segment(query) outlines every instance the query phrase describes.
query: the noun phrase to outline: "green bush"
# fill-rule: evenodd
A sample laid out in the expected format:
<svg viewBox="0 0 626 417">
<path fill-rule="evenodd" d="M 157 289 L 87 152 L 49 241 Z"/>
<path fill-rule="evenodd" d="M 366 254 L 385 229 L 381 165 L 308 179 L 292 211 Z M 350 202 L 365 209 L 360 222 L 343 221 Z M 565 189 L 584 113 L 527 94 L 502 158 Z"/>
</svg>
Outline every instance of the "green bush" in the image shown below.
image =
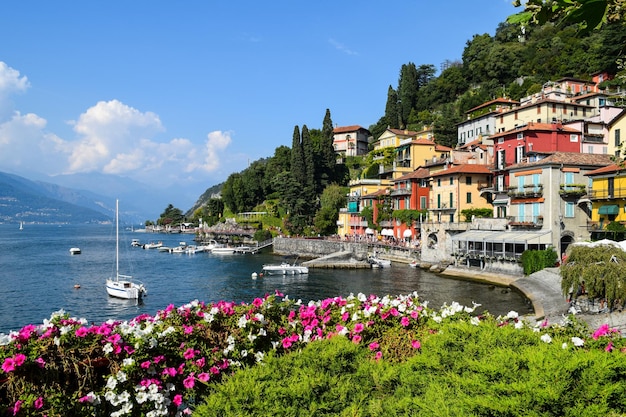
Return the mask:
<svg viewBox="0 0 626 417">
<path fill-rule="evenodd" d="M 548 248 L 544 250 L 527 250 L 522 253 L 521 260 L 524 274 L 529 275 L 548 267 L 555 267 L 558 257 L 556 251 L 552 248 Z"/>
</svg>

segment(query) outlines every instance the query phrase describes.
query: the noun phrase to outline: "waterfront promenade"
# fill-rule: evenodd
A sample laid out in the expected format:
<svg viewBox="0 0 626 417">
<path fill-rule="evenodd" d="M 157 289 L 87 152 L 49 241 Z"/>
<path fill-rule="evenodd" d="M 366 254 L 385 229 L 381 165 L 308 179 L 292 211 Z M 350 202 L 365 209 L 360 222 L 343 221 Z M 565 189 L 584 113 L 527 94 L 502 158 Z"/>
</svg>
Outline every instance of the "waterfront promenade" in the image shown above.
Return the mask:
<svg viewBox="0 0 626 417">
<path fill-rule="evenodd" d="M 486 283 L 513 288 L 521 293 L 532 303 L 534 316 L 526 318 L 536 322 L 546 320 L 553 323 L 561 322 L 568 316 L 570 305 L 561 290 L 561 277 L 558 268 L 547 268 L 527 276 L 488 272 L 475 268 L 449 266 L 439 273 L 445 276 L 474 280 Z M 331 255 L 337 253 L 342 253 L 341 259 L 348 259 L 348 262 L 363 261 L 374 248 L 380 250 L 382 259 L 386 257 L 394 262 L 407 264 L 419 256 L 415 248 L 399 248 L 391 246 L 387 248 L 379 243 L 365 242 L 351 242 L 317 239 L 279 238 L 274 242 L 274 250 L 279 253 L 288 254 L 296 253 L 309 258 L 321 258 L 326 257 L 330 260 L 335 259 Z M 576 315 L 592 328 L 597 328 L 603 324 L 607 324 L 626 333 L 626 312 L 616 312 L 606 313 L 593 313 L 585 312 Z M 324 267 L 343 267 L 338 265 L 327 265 Z M 312 260 L 311 265 L 319 267 L 316 263 Z M 354 259 L 350 259 L 349 253 L 353 254 Z"/>
</svg>

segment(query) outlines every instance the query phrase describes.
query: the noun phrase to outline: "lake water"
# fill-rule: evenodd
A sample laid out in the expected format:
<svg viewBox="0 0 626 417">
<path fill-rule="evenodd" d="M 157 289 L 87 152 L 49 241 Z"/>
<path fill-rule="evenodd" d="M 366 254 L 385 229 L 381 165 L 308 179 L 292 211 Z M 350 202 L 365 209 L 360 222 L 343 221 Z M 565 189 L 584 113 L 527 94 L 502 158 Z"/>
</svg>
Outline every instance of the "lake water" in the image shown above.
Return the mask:
<svg viewBox="0 0 626 417">
<path fill-rule="evenodd" d="M 421 300 L 428 300 L 431 308 L 455 301 L 468 306 L 474 301 L 493 314 L 505 314 L 512 310 L 523 314 L 532 312 L 532 306 L 520 293 L 470 281 L 444 277 L 403 264 L 393 264 L 392 268 L 349 270 L 311 269 L 307 276 L 266 276 L 252 280 L 252 272 L 261 272 L 262 264 L 282 262 L 283 258 L 271 254 L 271 247 L 257 254 L 214 255 L 209 253 L 187 254 L 171 254 L 131 247 L 131 240 L 136 237 L 143 243 L 161 240 L 166 246 L 175 247 L 181 241 L 193 243 L 193 235 L 134 233 L 130 231 L 120 231 L 120 272 L 132 275 L 146 285 L 149 293 L 142 304 L 108 297 L 105 288 L 105 279 L 115 273 L 115 228 L 111 225 L 25 225 L 21 231 L 18 224 L 0 224 L 0 333 L 17 330 L 27 324 L 39 324 L 53 312 L 62 309 L 74 316 L 98 323 L 111 319 L 127 320 L 144 313 L 152 315 L 171 304 L 179 306 L 197 299 L 208 303 L 222 300 L 249 303 L 255 298 L 278 290 L 292 299 L 315 300 L 360 293 L 393 296 L 417 291 Z M 69 255 L 70 247 L 80 247 L 81 255 Z"/>
</svg>

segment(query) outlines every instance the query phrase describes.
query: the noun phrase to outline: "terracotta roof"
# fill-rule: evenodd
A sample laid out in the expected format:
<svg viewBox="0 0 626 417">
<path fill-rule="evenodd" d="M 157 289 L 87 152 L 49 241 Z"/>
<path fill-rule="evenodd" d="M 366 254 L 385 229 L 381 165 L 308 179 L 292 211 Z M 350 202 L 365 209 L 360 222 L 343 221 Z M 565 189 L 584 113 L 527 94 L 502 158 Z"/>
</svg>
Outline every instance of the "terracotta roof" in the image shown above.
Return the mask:
<svg viewBox="0 0 626 417">
<path fill-rule="evenodd" d="M 362 198 L 375 198 L 388 193 L 388 188 L 384 188 L 376 191 L 362 196 Z"/>
<path fill-rule="evenodd" d="M 352 125 L 350 126 L 335 127 L 333 130 L 333 133 L 339 133 L 352 132 L 357 131 L 362 129 L 364 130 L 368 130 L 358 125 Z"/>
<path fill-rule="evenodd" d="M 454 174 L 468 173 L 469 174 L 491 174 L 491 171 L 489 167 L 485 165 L 475 164 L 463 164 L 459 165 L 454 165 L 446 169 L 441 170 L 431 174 L 432 177 Z"/>
<path fill-rule="evenodd" d="M 433 140 L 425 138 L 418 138 L 420 139 L 415 139 L 411 141 L 411 144 L 422 145 L 436 145 L 436 144 Z"/>
<path fill-rule="evenodd" d="M 479 138 L 472 141 L 466 143 L 459 147 L 459 149 L 463 149 L 467 148 L 471 146 L 478 145 L 481 143 L 481 139 Z"/>
<path fill-rule="evenodd" d="M 618 165 L 613 163 L 613 164 L 591 171 L 584 175 L 591 176 L 605 174 L 612 173 L 616 173 L 619 171 L 624 169 L 625 168 L 620 168 Z"/>
<path fill-rule="evenodd" d="M 611 164 L 611 156 L 603 154 L 591 154 L 572 152 L 555 152 L 538 161 L 515 164 L 506 168 L 510 170 L 536 166 L 561 164 L 571 166 L 605 166 Z"/>
<path fill-rule="evenodd" d="M 498 98 L 493 100 L 486 102 L 466 111 L 465 113 L 467 114 L 482 108 L 487 107 L 493 104 L 500 103 L 502 104 L 519 105 L 519 101 L 515 101 L 510 99 L 502 98 Z"/>
<path fill-rule="evenodd" d="M 419 132 L 412 131 L 400 129 L 388 128 L 387 130 L 399 136 L 416 136 Z"/>
<path fill-rule="evenodd" d="M 404 181 L 408 179 L 419 178 L 427 178 L 431 176 L 429 170 L 424 168 L 419 168 L 414 171 L 406 174 L 398 178 L 391 181 L 391 182 L 395 182 Z"/>
<path fill-rule="evenodd" d="M 436 151 L 451 152 L 452 150 L 452 148 L 442 145 L 436 144 L 435 149 Z"/>
<path fill-rule="evenodd" d="M 497 133 L 490 136 L 490 139 L 495 138 L 502 137 L 525 131 L 559 131 L 567 133 L 581 133 L 580 130 L 565 126 L 559 123 L 545 123 L 529 122 L 528 124 L 503 132 Z"/>
</svg>

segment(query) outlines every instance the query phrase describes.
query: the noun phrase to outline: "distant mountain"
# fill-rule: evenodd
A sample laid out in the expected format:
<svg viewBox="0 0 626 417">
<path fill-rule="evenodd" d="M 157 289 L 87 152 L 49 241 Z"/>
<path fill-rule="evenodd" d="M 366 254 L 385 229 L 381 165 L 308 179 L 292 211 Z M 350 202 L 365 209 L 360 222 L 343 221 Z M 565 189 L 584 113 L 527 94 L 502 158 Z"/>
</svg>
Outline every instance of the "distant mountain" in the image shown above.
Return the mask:
<svg viewBox="0 0 626 417">
<path fill-rule="evenodd" d="M 209 188 L 203 193 L 189 210 L 185 214 L 186 217 L 191 217 L 195 211 L 197 209 L 203 205 L 206 204 L 209 199 L 221 193 L 222 188 L 224 183 L 220 183 Z"/>
<path fill-rule="evenodd" d="M 112 221 L 114 213 L 114 202 L 110 199 L 87 192 L 63 187 L 49 183 L 34 181 L 16 175 L 0 172 L 0 223 L 16 223 L 22 221 L 28 223 L 96 223 Z"/>
</svg>

